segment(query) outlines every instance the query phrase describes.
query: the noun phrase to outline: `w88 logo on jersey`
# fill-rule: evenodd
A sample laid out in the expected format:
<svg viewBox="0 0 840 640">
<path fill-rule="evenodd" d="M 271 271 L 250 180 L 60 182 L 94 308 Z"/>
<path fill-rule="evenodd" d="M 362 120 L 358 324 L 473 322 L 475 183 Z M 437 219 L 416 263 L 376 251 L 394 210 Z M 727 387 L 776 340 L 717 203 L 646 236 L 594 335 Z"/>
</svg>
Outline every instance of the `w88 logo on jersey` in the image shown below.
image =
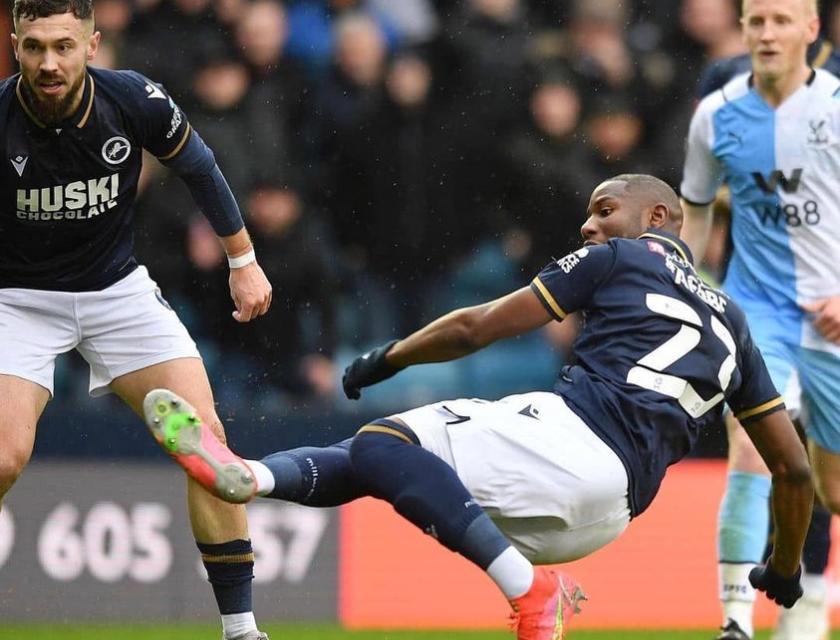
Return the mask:
<svg viewBox="0 0 840 640">
<path fill-rule="evenodd" d="M 782 225 L 790 227 L 815 226 L 819 224 L 821 220 L 819 205 L 815 200 L 808 200 L 801 204 L 791 203 L 765 204 L 757 205 L 756 210 L 759 220 L 763 226 L 777 226 Z"/>
</svg>

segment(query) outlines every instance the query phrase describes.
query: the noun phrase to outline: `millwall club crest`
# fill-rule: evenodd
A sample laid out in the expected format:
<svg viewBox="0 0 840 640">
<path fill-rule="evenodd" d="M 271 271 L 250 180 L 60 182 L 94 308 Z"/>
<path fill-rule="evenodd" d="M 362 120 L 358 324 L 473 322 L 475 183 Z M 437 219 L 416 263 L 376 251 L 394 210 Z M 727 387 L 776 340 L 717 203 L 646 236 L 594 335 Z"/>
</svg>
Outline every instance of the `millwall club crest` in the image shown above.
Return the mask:
<svg viewBox="0 0 840 640">
<path fill-rule="evenodd" d="M 131 151 L 131 144 L 125 137 L 119 136 L 115 136 L 106 141 L 102 148 L 102 156 L 107 163 L 114 165 L 119 164 L 125 161 L 128 157 Z"/>
</svg>

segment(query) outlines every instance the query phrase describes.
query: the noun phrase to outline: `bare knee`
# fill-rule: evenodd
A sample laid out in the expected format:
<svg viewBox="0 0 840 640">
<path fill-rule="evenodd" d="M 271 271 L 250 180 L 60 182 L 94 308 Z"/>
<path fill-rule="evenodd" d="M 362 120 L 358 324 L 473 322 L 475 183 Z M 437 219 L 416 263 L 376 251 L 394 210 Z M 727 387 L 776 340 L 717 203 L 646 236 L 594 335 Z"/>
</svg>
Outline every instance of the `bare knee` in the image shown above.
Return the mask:
<svg viewBox="0 0 840 640">
<path fill-rule="evenodd" d="M 822 447 L 813 440 L 809 439 L 807 444 L 811 463 L 814 480 L 815 491 L 820 501 L 828 510 L 835 514 L 840 514 L 840 454 Z"/>
<path fill-rule="evenodd" d="M 30 458 L 34 442 L 37 422 L 50 397 L 49 390 L 32 382 L 14 376 L 0 375 L 0 500 L 5 495 L 17 479 Z"/>
<path fill-rule="evenodd" d="M 8 492 L 19 476 L 28 462 L 31 451 L 25 448 L 16 448 L 13 446 L 0 448 L 0 500 Z"/>
<path fill-rule="evenodd" d="M 830 511 L 834 514 L 840 514 L 840 479 L 831 477 L 826 477 L 815 468 L 815 490 L 820 502 Z"/>
<path fill-rule="evenodd" d="M 840 485 L 837 485 L 825 487 L 818 484 L 816 486 L 816 492 L 820 501 L 828 510 L 834 514 L 840 515 Z"/>
</svg>

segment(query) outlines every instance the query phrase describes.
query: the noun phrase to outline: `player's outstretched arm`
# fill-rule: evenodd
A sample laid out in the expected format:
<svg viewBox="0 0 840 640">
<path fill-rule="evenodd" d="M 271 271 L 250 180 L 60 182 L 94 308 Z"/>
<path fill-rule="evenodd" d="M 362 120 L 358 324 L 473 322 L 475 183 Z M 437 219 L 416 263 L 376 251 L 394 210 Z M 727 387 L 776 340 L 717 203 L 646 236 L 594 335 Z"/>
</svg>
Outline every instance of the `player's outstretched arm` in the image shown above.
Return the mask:
<svg viewBox="0 0 840 640">
<path fill-rule="evenodd" d="M 458 309 L 441 317 L 404 339 L 396 343 L 387 356 L 388 363 L 402 368 L 416 364 L 449 361 L 468 355 L 501 339 L 526 333 L 546 324 L 552 319 L 530 287 L 526 287 L 498 299 L 476 306 Z"/>
<path fill-rule="evenodd" d="M 811 471 L 806 452 L 786 411 L 776 411 L 744 426 L 747 432 L 772 474 L 772 504 L 775 526 L 774 549 L 766 565 L 755 569 L 750 577 L 755 587 L 767 593 L 768 597 L 789 608 L 802 594 L 799 579 L 802 550 L 811 515 L 814 492 L 811 476 Z"/>
<path fill-rule="evenodd" d="M 235 309 L 232 314 L 234 319 L 238 322 L 247 322 L 267 312 L 272 300 L 272 288 L 263 271 L 257 262 L 252 243 L 244 226 L 241 230 L 230 236 L 220 237 L 229 261 L 230 269 L 229 286 Z"/>
<path fill-rule="evenodd" d="M 343 382 L 345 393 L 349 398 L 357 399 L 360 395 L 360 389 L 389 378 L 404 368 L 416 364 L 454 360 L 474 352 L 500 339 L 525 333 L 544 325 L 553 319 L 530 288 L 525 287 L 506 296 L 481 305 L 458 309 L 441 317 L 404 339 L 386 344 L 356 359 L 345 371 Z"/>
</svg>

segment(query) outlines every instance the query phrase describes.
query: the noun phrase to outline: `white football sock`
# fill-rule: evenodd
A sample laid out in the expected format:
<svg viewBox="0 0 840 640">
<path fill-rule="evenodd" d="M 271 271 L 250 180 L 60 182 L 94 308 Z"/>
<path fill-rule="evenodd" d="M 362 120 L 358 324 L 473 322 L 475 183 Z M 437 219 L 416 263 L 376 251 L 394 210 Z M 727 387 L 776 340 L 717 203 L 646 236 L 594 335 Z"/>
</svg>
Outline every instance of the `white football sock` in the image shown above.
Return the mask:
<svg viewBox="0 0 840 640">
<path fill-rule="evenodd" d="M 803 588 L 803 598 L 808 600 L 817 601 L 822 601 L 826 599 L 827 595 L 827 583 L 824 574 L 803 573 L 801 577 L 800 582 Z"/>
<path fill-rule="evenodd" d="M 749 563 L 732 564 L 728 563 L 719 563 L 720 599 L 722 604 L 723 624 L 727 623 L 730 618 L 735 621 L 748 636 L 753 637 L 753 607 L 756 595 L 755 590 L 749 582 L 748 577 L 749 573 L 756 565 Z"/>
<path fill-rule="evenodd" d="M 243 612 L 245 613 L 227 614 L 221 616 L 224 638 L 229 640 L 241 636 L 250 631 L 257 630 L 255 619 L 253 612 Z"/>
<path fill-rule="evenodd" d="M 257 482 L 257 496 L 265 496 L 272 492 L 275 486 L 275 479 L 273 474 L 269 468 L 264 464 L 255 460 L 244 460 L 254 474 Z"/>
<path fill-rule="evenodd" d="M 486 573 L 497 585 L 509 600 L 525 594 L 531 587 L 534 577 L 534 569 L 530 562 L 517 550 L 511 546 L 503 552 L 488 566 Z"/>
</svg>

